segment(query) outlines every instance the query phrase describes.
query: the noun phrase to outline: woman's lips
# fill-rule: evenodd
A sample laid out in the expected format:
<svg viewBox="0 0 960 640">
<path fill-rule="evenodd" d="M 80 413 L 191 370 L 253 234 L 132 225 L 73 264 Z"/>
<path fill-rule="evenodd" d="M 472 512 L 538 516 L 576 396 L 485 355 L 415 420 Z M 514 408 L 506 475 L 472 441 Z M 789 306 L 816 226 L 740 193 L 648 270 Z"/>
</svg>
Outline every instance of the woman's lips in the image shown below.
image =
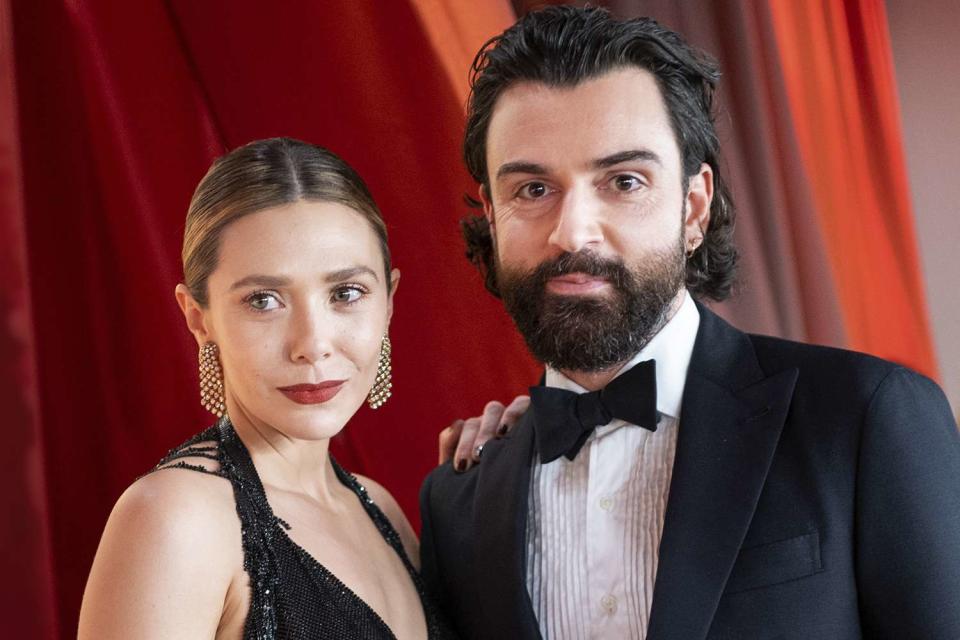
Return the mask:
<svg viewBox="0 0 960 640">
<path fill-rule="evenodd" d="M 328 401 L 334 397 L 342 388 L 346 380 L 331 380 L 316 384 L 301 384 L 278 388 L 283 394 L 296 403 L 306 405 L 323 403 Z"/>
</svg>

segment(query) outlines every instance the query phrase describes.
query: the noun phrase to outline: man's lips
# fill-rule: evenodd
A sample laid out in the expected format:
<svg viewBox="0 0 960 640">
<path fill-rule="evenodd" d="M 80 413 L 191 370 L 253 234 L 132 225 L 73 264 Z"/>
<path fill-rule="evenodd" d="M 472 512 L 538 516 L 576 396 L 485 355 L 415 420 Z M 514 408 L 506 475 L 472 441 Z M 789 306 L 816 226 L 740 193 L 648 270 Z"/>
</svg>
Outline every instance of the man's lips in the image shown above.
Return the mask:
<svg viewBox="0 0 960 640">
<path fill-rule="evenodd" d="M 278 388 L 283 394 L 293 401 L 299 404 L 317 404 L 326 402 L 333 398 L 343 387 L 345 380 L 329 380 L 315 384 L 301 384 Z"/>
<path fill-rule="evenodd" d="M 609 282 L 606 278 L 580 273 L 570 273 L 548 279 L 546 286 L 547 290 L 551 293 L 562 295 L 572 295 L 594 293 L 609 286 Z"/>
</svg>

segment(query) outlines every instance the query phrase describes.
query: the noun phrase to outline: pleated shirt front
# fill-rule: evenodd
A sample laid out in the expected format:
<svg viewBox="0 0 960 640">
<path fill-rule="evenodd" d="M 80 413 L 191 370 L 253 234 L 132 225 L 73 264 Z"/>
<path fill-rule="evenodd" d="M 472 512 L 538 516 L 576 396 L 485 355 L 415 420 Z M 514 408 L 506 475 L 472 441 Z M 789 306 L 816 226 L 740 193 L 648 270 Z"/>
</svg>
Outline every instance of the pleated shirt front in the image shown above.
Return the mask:
<svg viewBox="0 0 960 640">
<path fill-rule="evenodd" d="M 532 468 L 527 532 L 527 588 L 544 639 L 604 638 L 637 639 L 645 638 L 658 562 L 658 554 L 671 478 L 679 424 L 681 400 L 700 318 L 693 300 L 687 294 L 678 312 L 636 357 L 623 367 L 622 372 L 643 360 L 656 359 L 657 407 L 662 416 L 655 433 L 619 420 L 597 428 L 573 461 L 563 457 L 545 465 L 536 460 Z M 547 369 L 545 384 L 581 393 L 586 390 L 553 369 Z"/>
</svg>

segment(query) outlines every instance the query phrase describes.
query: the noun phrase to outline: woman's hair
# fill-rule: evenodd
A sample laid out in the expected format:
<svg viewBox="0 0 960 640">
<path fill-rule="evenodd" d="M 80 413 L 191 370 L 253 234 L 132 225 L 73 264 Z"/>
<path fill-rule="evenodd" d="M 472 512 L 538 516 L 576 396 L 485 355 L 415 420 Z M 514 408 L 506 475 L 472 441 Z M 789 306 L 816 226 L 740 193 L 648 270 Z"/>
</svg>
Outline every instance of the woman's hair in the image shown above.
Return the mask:
<svg viewBox="0 0 960 640">
<path fill-rule="evenodd" d="M 528 14 L 500 35 L 486 42 L 472 64 L 471 87 L 463 149 L 466 166 L 475 180 L 489 193 L 486 141 L 490 120 L 498 99 L 507 88 L 519 82 L 537 82 L 552 87 L 572 87 L 616 69 L 634 67 L 647 70 L 657 79 L 681 154 L 684 193 L 689 179 L 706 162 L 713 170 L 714 194 L 703 242 L 686 261 L 686 287 L 696 296 L 722 300 L 728 296 L 734 282 L 737 254 L 733 241 L 735 210 L 720 168 L 719 142 L 714 125 L 714 92 L 720 76 L 716 62 L 689 46 L 680 35 L 647 18 L 616 20 L 606 9 L 553 6 Z M 488 290 L 499 296 L 490 226 L 482 216 L 472 216 L 461 222 L 469 259 L 481 270 Z M 474 207 L 480 204 L 467 198 Z"/>
<path fill-rule="evenodd" d="M 338 203 L 350 208 L 365 218 L 378 239 L 383 258 L 386 282 L 389 289 L 391 267 L 386 228 L 378 208 L 362 179 L 346 162 L 324 148 L 291 138 L 273 138 L 251 142 L 238 148 L 216 160 L 197 187 L 190 204 L 186 218 L 182 257 L 185 284 L 196 302 L 202 307 L 208 306 L 208 280 L 218 263 L 221 234 L 226 227 L 244 216 L 267 209 L 301 201 Z"/>
</svg>

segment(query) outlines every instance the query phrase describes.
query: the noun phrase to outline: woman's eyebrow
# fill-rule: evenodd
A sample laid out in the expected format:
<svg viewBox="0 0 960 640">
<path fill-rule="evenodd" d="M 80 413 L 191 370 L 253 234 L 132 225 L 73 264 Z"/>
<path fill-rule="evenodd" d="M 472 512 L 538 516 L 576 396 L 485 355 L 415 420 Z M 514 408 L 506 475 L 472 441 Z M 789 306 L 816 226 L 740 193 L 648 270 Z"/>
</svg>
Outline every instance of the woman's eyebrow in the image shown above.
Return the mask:
<svg viewBox="0 0 960 640">
<path fill-rule="evenodd" d="M 364 266 L 355 266 L 330 272 L 325 276 L 325 280 L 328 282 L 340 281 L 350 279 L 362 274 L 370 275 L 379 283 L 379 278 L 376 272 L 368 267 Z"/>
<path fill-rule="evenodd" d="M 256 286 L 266 288 L 280 288 L 290 284 L 290 279 L 282 276 L 274 276 L 258 274 L 253 274 L 245 277 L 233 283 L 230 288 L 230 291 L 251 286 Z"/>
</svg>

